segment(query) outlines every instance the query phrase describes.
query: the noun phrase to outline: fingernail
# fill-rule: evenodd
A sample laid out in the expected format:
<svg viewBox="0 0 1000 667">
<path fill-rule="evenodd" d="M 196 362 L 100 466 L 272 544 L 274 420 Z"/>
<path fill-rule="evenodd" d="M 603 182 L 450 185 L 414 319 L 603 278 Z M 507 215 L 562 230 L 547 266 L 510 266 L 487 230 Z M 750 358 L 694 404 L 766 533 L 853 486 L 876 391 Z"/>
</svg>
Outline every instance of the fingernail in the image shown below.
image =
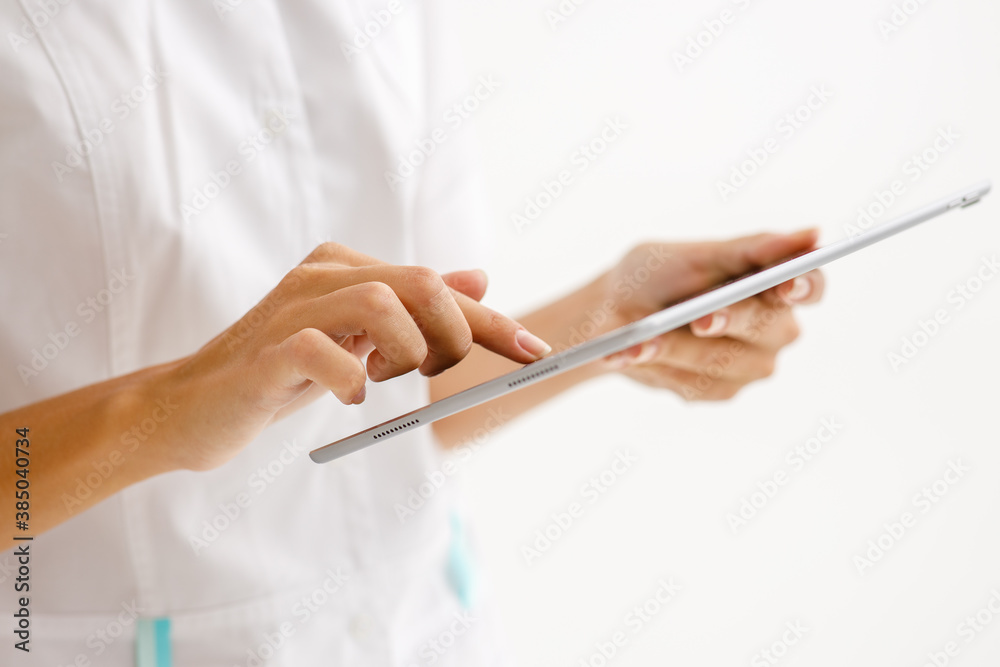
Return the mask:
<svg viewBox="0 0 1000 667">
<path fill-rule="evenodd" d="M 620 370 L 626 368 L 630 363 L 629 358 L 623 353 L 616 353 L 604 359 L 604 363 L 607 368 L 613 370 Z"/>
<path fill-rule="evenodd" d="M 722 333 L 725 329 L 728 323 L 728 316 L 724 313 L 715 313 L 708 317 L 712 318 L 707 323 L 697 324 L 697 322 L 702 322 L 703 319 L 696 322 L 695 332 L 703 336 L 716 336 Z"/>
<path fill-rule="evenodd" d="M 364 385 L 359 392 L 355 396 L 350 403 L 353 405 L 361 404 L 365 400 L 366 396 L 366 388 Z"/>
<path fill-rule="evenodd" d="M 660 346 L 656 340 L 651 340 L 644 344 L 639 355 L 635 358 L 633 363 L 637 365 L 647 363 L 655 357 Z"/>
<path fill-rule="evenodd" d="M 548 354 L 552 350 L 551 346 L 536 336 L 524 329 L 519 329 L 516 334 L 516 342 L 522 349 L 538 359 Z"/>
<path fill-rule="evenodd" d="M 647 345 L 641 344 L 611 355 L 605 358 L 606 367 L 612 370 L 620 370 L 637 364 L 642 356 L 648 354 L 647 349 Z"/>
<path fill-rule="evenodd" d="M 810 281 L 801 276 L 794 279 L 791 287 L 786 294 L 785 299 L 790 302 L 797 302 L 805 300 L 811 292 L 812 287 Z"/>
</svg>

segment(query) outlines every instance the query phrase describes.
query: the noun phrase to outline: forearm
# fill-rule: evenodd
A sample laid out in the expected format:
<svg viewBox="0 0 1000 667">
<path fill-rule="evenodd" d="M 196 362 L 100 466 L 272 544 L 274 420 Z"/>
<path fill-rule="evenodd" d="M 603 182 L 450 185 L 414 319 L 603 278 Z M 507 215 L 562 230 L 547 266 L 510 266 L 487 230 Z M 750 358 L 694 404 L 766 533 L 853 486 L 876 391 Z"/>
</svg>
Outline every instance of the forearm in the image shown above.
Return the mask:
<svg viewBox="0 0 1000 667">
<path fill-rule="evenodd" d="M 612 327 L 613 314 L 605 306 L 604 299 L 607 292 L 602 282 L 606 278 L 603 276 L 539 310 L 518 319 L 521 324 L 550 344 L 556 352 L 600 334 Z M 484 404 L 436 422 L 433 426 L 436 436 L 446 447 L 456 446 L 480 429 L 496 423 L 499 414 L 505 422 L 554 397 L 577 384 L 607 372 L 599 363 L 592 363 L 568 372 L 560 374 Z M 430 380 L 432 400 L 438 400 L 521 367 L 517 364 L 477 346 L 461 363 Z"/>
<path fill-rule="evenodd" d="M 174 468 L 165 453 L 170 450 L 162 444 L 169 435 L 165 425 L 180 408 L 179 397 L 171 395 L 169 376 L 176 364 L 166 364 L 89 386 L 0 415 L 0 526 L 2 530 L 0 549 L 9 548 L 19 520 L 17 502 L 26 500 L 30 503 L 24 535 L 36 535 L 56 526 L 133 484 Z M 17 429 L 27 429 L 27 443 L 16 441 L 24 439 Z M 27 462 L 27 473 L 19 472 Z"/>
</svg>

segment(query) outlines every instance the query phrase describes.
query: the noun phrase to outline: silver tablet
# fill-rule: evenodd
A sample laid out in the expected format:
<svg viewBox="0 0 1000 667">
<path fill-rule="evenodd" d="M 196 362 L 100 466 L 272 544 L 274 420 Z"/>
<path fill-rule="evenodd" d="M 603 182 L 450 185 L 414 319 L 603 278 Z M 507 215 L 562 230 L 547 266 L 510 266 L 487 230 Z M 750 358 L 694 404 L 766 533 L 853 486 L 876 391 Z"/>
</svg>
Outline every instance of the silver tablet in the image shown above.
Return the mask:
<svg viewBox="0 0 1000 667">
<path fill-rule="evenodd" d="M 750 297 L 917 225 L 950 210 L 974 204 L 991 190 L 991 183 L 987 181 L 968 188 L 854 236 L 782 261 L 738 277 L 672 305 L 647 317 L 586 342 L 534 362 L 514 371 L 312 451 L 309 456 L 314 462 L 325 463 L 386 440 L 401 433 L 418 428 L 524 387 L 628 348 L 690 323 L 715 311 Z"/>
</svg>

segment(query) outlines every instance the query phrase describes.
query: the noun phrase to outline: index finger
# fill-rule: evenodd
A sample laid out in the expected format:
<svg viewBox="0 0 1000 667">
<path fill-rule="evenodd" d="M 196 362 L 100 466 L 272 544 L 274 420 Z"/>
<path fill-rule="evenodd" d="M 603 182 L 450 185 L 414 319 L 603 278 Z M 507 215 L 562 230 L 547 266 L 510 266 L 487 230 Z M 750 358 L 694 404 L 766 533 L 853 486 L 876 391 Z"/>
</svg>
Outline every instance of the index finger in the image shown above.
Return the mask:
<svg viewBox="0 0 1000 667">
<path fill-rule="evenodd" d="M 452 289 L 455 300 L 468 322 L 475 343 L 491 351 L 520 363 L 530 363 L 551 352 L 552 347 L 527 330 L 514 320 L 487 307 L 456 290 Z"/>
</svg>

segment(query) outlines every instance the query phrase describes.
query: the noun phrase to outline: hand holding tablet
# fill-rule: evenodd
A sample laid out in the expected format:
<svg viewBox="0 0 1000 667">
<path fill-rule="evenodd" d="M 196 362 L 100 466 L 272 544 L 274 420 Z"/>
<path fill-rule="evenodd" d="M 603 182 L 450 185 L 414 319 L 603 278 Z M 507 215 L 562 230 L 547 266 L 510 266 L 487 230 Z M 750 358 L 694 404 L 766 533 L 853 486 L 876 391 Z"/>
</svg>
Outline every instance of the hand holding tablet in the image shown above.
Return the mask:
<svg viewBox="0 0 1000 667">
<path fill-rule="evenodd" d="M 652 314 L 593 339 L 539 360 L 517 370 L 310 452 L 312 461 L 325 463 L 385 440 L 406 431 L 422 426 L 606 356 L 621 352 L 650 339 L 699 319 L 906 230 L 953 209 L 966 207 L 977 202 L 991 190 L 991 183 L 985 182 L 967 188 L 857 235 L 727 280 L 712 288 L 689 296 Z"/>
</svg>

